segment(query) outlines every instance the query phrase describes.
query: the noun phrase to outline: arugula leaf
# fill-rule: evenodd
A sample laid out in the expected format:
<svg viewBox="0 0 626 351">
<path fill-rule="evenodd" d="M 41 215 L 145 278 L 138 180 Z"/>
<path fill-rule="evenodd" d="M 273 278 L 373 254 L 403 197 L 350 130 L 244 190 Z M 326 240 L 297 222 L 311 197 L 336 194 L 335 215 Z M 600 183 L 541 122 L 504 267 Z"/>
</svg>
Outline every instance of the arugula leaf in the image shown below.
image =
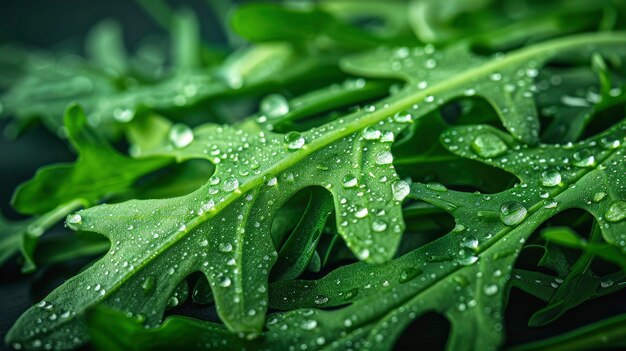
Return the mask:
<svg viewBox="0 0 626 351">
<path fill-rule="evenodd" d="M 128 311 L 152 326 L 159 323 L 170 298 L 189 274 L 201 270 L 211 285 L 219 315 L 229 329 L 253 336 L 261 331 L 267 307 L 267 280 L 276 255 L 271 235 L 272 218 L 291 196 L 307 186 L 324 186 L 333 196 L 338 232 L 358 258 L 377 265 L 358 264 L 342 267 L 316 282 L 284 281 L 273 284 L 270 303 L 285 308 L 340 306 L 351 300 L 352 305 L 333 311 L 301 309 L 269 318 L 268 339 L 284 338 L 284 343 L 314 346 L 341 339 L 341 345 L 390 348 L 404 325 L 428 308 L 446 313 L 454 321 L 450 347 L 492 348 L 500 344 L 506 277 L 523 242 L 536 226 L 562 208 L 581 206 L 597 217 L 607 242 L 620 244 L 624 215 L 619 200 L 625 194 L 618 177 L 622 174 L 623 123 L 599 139 L 569 148 L 543 145 L 529 149 L 518 141 L 538 142 L 538 122 L 530 87 L 540 65 L 558 53 L 600 50 L 624 44 L 623 33 L 576 36 L 542 43 L 491 59 L 471 55 L 463 46 L 439 52 L 432 47 L 383 49 L 346 60 L 343 68 L 355 74 L 407 80 L 407 86 L 370 106 L 306 131 L 277 134 L 248 121 L 236 126 L 203 125 L 193 130 L 181 124 L 172 124 L 167 141 L 150 153 L 174 157 L 179 160 L 204 159 L 216 164 L 216 171 L 206 184 L 189 195 L 159 200 L 134 200 L 118 204 L 97 206 L 69 216 L 67 223 L 73 229 L 101 233 L 111 240 L 111 249 L 105 257 L 71 279 L 22 316 L 7 336 L 7 341 L 34 348 L 42 338 L 60 348 L 78 347 L 88 339 L 83 318 L 86 309 L 98 303 Z M 490 101 L 512 136 L 487 126 L 457 127 L 443 136 L 444 145 L 455 154 L 508 170 L 524 182 L 519 187 L 489 196 L 447 191 L 442 185 L 409 184 L 399 179 L 392 165 L 391 143 L 411 121 L 428 115 L 443 103 L 464 95 L 477 95 Z M 389 263 L 382 263 L 394 257 L 404 226 L 400 201 L 410 192 L 410 197 L 435 203 L 456 217 L 458 235 L 450 234 Z M 579 191 L 556 186 L 561 183 L 581 188 L 607 191 L 604 202 L 583 205 Z M 291 107 L 281 102 L 265 111 L 266 117 L 283 116 Z M 547 203 L 537 189 L 522 186 L 531 183 L 542 183 L 557 204 Z M 556 167 L 560 180 L 549 187 L 541 176 Z M 280 330 L 293 324 L 301 328 L 287 334 Z M 547 149 L 559 159 L 543 159 Z M 573 168 L 563 159 L 572 158 Z"/>
<path fill-rule="evenodd" d="M 139 160 L 130 158 L 121 154 L 112 148 L 101 135 L 88 126 L 87 120 L 81 108 L 76 105 L 69 107 L 65 115 L 65 124 L 71 143 L 78 153 L 78 159 L 75 163 L 49 166 L 41 168 L 36 174 L 34 178 L 22 184 L 16 189 L 12 202 L 13 207 L 23 214 L 42 214 L 49 211 L 62 204 L 78 200 L 85 208 L 94 204 L 110 195 L 124 192 L 140 177 L 155 170 L 163 167 L 172 161 L 162 158 L 143 159 Z"/>
</svg>

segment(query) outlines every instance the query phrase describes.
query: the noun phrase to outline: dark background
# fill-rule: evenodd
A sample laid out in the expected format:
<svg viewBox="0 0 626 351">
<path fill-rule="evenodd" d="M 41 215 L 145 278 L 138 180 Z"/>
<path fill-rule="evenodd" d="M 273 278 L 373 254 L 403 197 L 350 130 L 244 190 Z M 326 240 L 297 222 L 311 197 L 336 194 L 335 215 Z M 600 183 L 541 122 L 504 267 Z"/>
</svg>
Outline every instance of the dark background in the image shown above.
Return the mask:
<svg viewBox="0 0 626 351">
<path fill-rule="evenodd" d="M 135 1 L 125 0 L 91 1 L 79 0 L 22 0 L 18 1 L 3 1 L 0 5 L 0 43 L 13 42 L 46 49 L 69 48 L 82 51 L 82 39 L 91 26 L 104 18 L 115 18 L 123 27 L 127 46 L 131 49 L 140 39 L 155 33 L 165 35 L 164 31 Z M 72 161 L 75 157 L 62 141 L 40 126 L 28 130 L 16 140 L 8 139 L 4 133 L 0 137 L 0 208 L 3 214 L 10 219 L 20 218 L 9 206 L 11 194 L 18 184 L 30 178 L 40 166 L 56 162 Z M 545 328 L 530 329 L 525 326 L 531 314 L 545 304 L 513 288 L 506 316 L 507 344 L 518 344 L 557 334 L 615 314 L 626 312 L 623 302 L 626 295 L 623 291 L 598 300 L 588 302 L 568 313 L 556 322 Z M 26 276 L 19 273 L 19 266 L 13 262 L 0 268 L 0 335 L 1 339 L 23 311 L 73 274 L 83 262 L 77 262 L 73 265 L 41 270 L 34 275 Z M 442 349 L 450 325 L 444 318 L 433 313 L 420 318 L 405 331 L 398 344 L 398 349 Z M 204 0 L 190 1 L 168 1 L 175 6 L 190 6 L 200 16 L 204 40 L 215 42 L 225 42 L 225 35 L 219 26 L 215 13 Z M 0 119 L 0 130 L 4 130 L 8 122 Z M 0 350 L 6 349 L 2 340 Z"/>
</svg>

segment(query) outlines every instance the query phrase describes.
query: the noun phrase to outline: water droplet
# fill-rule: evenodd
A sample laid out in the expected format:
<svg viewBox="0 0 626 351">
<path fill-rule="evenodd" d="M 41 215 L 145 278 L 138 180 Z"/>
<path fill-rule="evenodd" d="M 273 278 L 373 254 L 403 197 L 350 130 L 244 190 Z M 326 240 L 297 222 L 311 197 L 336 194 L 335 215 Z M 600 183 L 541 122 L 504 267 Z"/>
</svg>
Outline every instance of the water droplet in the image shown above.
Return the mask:
<svg viewBox="0 0 626 351">
<path fill-rule="evenodd" d="M 348 175 L 344 176 L 342 183 L 342 186 L 345 188 L 349 188 L 354 187 L 358 184 L 358 180 L 357 177 L 352 174 L 346 174 Z"/>
<path fill-rule="evenodd" d="M 131 109 L 124 109 L 118 108 L 114 110 L 113 115 L 114 119 L 122 123 L 127 123 L 133 120 L 135 114 L 133 110 Z"/>
<path fill-rule="evenodd" d="M 475 137 L 471 144 L 472 150 L 478 155 L 484 158 L 490 158 L 499 156 L 506 152 L 508 148 L 507 144 L 502 140 L 499 136 L 492 133 L 484 133 Z"/>
<path fill-rule="evenodd" d="M 443 184 L 435 182 L 430 182 L 426 184 L 426 187 L 429 189 L 440 192 L 445 192 L 448 190 Z"/>
<path fill-rule="evenodd" d="M 480 258 L 471 254 L 467 254 L 467 250 L 463 250 L 461 251 L 465 253 L 461 255 L 460 255 L 457 260 L 458 263 L 463 266 L 468 266 L 476 263 L 479 259 Z"/>
<path fill-rule="evenodd" d="M 607 195 L 606 192 L 598 192 L 594 194 L 593 201 L 597 203 L 603 200 L 606 196 Z"/>
<path fill-rule="evenodd" d="M 292 132 L 288 132 L 284 137 L 284 140 L 289 150 L 296 150 L 300 149 L 304 146 L 305 142 L 305 140 L 300 133 L 295 131 L 290 131 Z"/>
<path fill-rule="evenodd" d="M 561 183 L 562 178 L 560 173 L 556 170 L 546 170 L 548 171 L 544 171 L 541 175 L 541 181 L 542 185 L 548 187 L 552 187 L 556 186 Z"/>
<path fill-rule="evenodd" d="M 232 177 L 228 177 L 230 178 L 225 179 L 222 185 L 223 190 L 227 192 L 231 192 L 238 188 L 239 186 L 239 182 L 236 178 Z"/>
<path fill-rule="evenodd" d="M 150 275 L 143 280 L 141 286 L 143 290 L 146 295 L 150 295 L 155 291 L 156 285 L 156 279 L 154 276 Z"/>
<path fill-rule="evenodd" d="M 358 218 L 363 218 L 367 216 L 369 212 L 367 208 L 364 207 L 356 212 L 355 213 L 355 217 Z"/>
<path fill-rule="evenodd" d="M 354 288 L 349 290 L 344 294 L 344 300 L 350 300 L 355 298 L 358 294 L 358 288 Z"/>
<path fill-rule="evenodd" d="M 230 286 L 232 282 L 231 279 L 225 276 L 220 279 L 219 284 L 222 287 L 228 287 Z"/>
<path fill-rule="evenodd" d="M 620 222 L 626 218 L 626 201 L 615 201 L 609 208 L 605 214 L 605 219 L 610 222 Z"/>
<path fill-rule="evenodd" d="M 82 220 L 81 214 L 75 213 L 73 214 L 68 215 L 67 220 L 66 218 L 67 223 L 72 224 L 80 224 Z"/>
<path fill-rule="evenodd" d="M 461 241 L 459 245 L 463 248 L 467 248 L 473 250 L 477 249 L 479 244 L 479 241 L 473 236 L 469 235 L 469 236 L 464 237 Z"/>
<path fill-rule="evenodd" d="M 585 149 L 584 149 L 573 154 L 573 164 L 578 167 L 590 167 L 594 165 L 595 163 L 595 159 L 594 157 L 589 150 Z"/>
<path fill-rule="evenodd" d="M 289 106 L 288 102 L 285 97 L 279 94 L 270 94 L 264 98 L 261 102 L 260 107 L 260 111 L 268 117 L 272 119 L 278 118 L 286 115 L 289 111 Z"/>
<path fill-rule="evenodd" d="M 315 329 L 317 325 L 317 321 L 315 320 L 306 320 L 301 324 L 301 328 L 305 330 L 311 330 Z"/>
<path fill-rule="evenodd" d="M 406 181 L 402 180 L 396 180 L 392 185 L 392 193 L 394 200 L 398 201 L 402 201 L 407 197 L 410 192 L 410 186 Z"/>
<path fill-rule="evenodd" d="M 384 165 L 391 164 L 393 161 L 393 156 L 391 152 L 387 151 L 380 151 L 376 156 L 375 160 L 376 164 L 380 165 Z"/>
<path fill-rule="evenodd" d="M 370 257 L 370 253 L 369 249 L 365 248 L 360 251 L 359 250 L 358 256 L 360 260 L 364 260 Z"/>
<path fill-rule="evenodd" d="M 179 123 L 175 123 L 171 128 L 169 132 L 169 139 L 172 144 L 177 148 L 181 149 L 186 147 L 194 141 L 194 136 L 193 132 L 189 126 Z"/>
<path fill-rule="evenodd" d="M 485 295 L 490 296 L 491 296 L 495 295 L 498 291 L 498 286 L 494 284 L 488 284 L 483 287 L 483 291 Z"/>
<path fill-rule="evenodd" d="M 380 219 L 375 219 L 372 223 L 371 227 L 374 232 L 382 232 L 386 230 L 387 228 L 387 223 Z"/>
<path fill-rule="evenodd" d="M 404 283 L 409 281 L 422 274 L 423 272 L 422 270 L 414 268 L 411 267 L 404 270 L 400 273 L 399 283 Z"/>
<path fill-rule="evenodd" d="M 219 246 L 219 250 L 222 252 L 231 252 L 233 249 L 233 247 L 231 243 L 221 243 Z"/>
<path fill-rule="evenodd" d="M 603 288 L 608 288 L 612 286 L 613 286 L 614 282 L 613 280 L 607 280 L 605 281 L 601 281 L 600 286 Z"/>
<path fill-rule="evenodd" d="M 618 148 L 621 144 L 620 140 L 618 139 L 614 139 L 602 138 L 600 141 L 601 145 L 606 149 L 614 149 Z"/>
<path fill-rule="evenodd" d="M 366 127 L 361 133 L 364 139 L 369 140 L 375 140 L 380 139 L 382 134 L 380 130 L 374 129 L 371 127 Z"/>
<path fill-rule="evenodd" d="M 200 242 L 200 246 L 204 247 L 207 246 L 208 246 L 208 241 L 209 240 L 205 239 Z"/>
<path fill-rule="evenodd" d="M 315 304 L 320 305 L 327 303 L 329 299 L 327 296 L 323 295 L 317 295 L 314 300 Z"/>
<path fill-rule="evenodd" d="M 503 204 L 500 210 L 500 219 L 505 225 L 510 226 L 516 225 L 524 220 L 527 214 L 527 210 L 520 202 L 511 201 Z"/>
<path fill-rule="evenodd" d="M 273 186 L 277 185 L 277 178 L 275 177 L 273 177 L 269 179 L 267 183 L 267 186 Z"/>
<path fill-rule="evenodd" d="M 412 121 L 412 116 L 410 112 L 405 110 L 397 113 L 393 116 L 394 121 L 400 123 L 408 123 Z"/>
</svg>

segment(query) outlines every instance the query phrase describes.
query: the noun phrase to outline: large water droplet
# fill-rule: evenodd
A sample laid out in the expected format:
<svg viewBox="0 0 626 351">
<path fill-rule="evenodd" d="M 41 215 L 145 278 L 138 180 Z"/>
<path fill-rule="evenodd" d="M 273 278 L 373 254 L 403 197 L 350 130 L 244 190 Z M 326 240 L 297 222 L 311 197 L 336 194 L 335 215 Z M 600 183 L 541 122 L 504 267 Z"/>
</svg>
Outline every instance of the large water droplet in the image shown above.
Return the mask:
<svg viewBox="0 0 626 351">
<path fill-rule="evenodd" d="M 547 170 L 542 173 L 541 178 L 542 185 L 548 187 L 553 187 L 561 183 L 562 178 L 560 173 L 556 170 Z"/>
<path fill-rule="evenodd" d="M 285 115 L 289 112 L 289 105 L 287 100 L 282 95 L 278 94 L 270 94 L 264 98 L 261 102 L 260 107 L 261 112 L 268 117 L 273 119 L 281 117 Z"/>
<path fill-rule="evenodd" d="M 496 157 L 506 152 L 508 148 L 507 144 L 498 136 L 492 133 L 484 133 L 475 137 L 471 144 L 471 148 L 476 154 L 484 158 L 489 158 Z"/>
<path fill-rule="evenodd" d="M 231 252 L 233 249 L 233 247 L 231 243 L 221 243 L 219 246 L 219 250 L 222 252 Z"/>
<path fill-rule="evenodd" d="M 412 121 L 412 116 L 410 112 L 405 110 L 406 111 L 401 111 L 395 114 L 393 118 L 395 122 L 402 123 L 408 123 Z"/>
<path fill-rule="evenodd" d="M 490 296 L 491 296 L 495 295 L 498 291 L 499 290 L 497 285 L 493 284 L 488 284 L 483 287 L 483 291 L 485 295 Z"/>
<path fill-rule="evenodd" d="M 473 250 L 477 249 L 479 242 L 474 236 L 469 235 L 465 237 L 464 237 L 460 243 L 461 248 L 467 248 Z"/>
<path fill-rule="evenodd" d="M 573 154 L 573 164 L 578 167 L 590 167 L 594 165 L 595 163 L 595 159 L 594 157 L 589 150 L 585 149 L 584 149 Z"/>
<path fill-rule="evenodd" d="M 391 164 L 393 161 L 393 156 L 391 152 L 387 151 L 380 151 L 376 156 L 375 160 L 376 164 L 380 165 L 384 165 Z"/>
<path fill-rule="evenodd" d="M 369 140 L 375 140 L 380 139 L 382 134 L 380 130 L 375 129 L 371 127 L 367 127 L 362 131 L 362 135 L 364 139 Z"/>
<path fill-rule="evenodd" d="M 131 121 L 134 117 L 134 111 L 131 109 L 123 109 L 119 108 L 114 110 L 113 115 L 114 119 L 118 121 L 123 123 L 127 123 Z"/>
<path fill-rule="evenodd" d="M 175 147 L 180 149 L 184 148 L 190 144 L 194 140 L 194 136 L 193 132 L 189 126 L 179 123 L 175 123 L 171 128 L 169 132 L 169 140 Z"/>
<path fill-rule="evenodd" d="M 342 183 L 342 186 L 345 188 L 349 188 L 354 187 L 358 184 L 358 180 L 357 177 L 352 174 L 346 174 L 348 175 L 344 176 Z"/>
<path fill-rule="evenodd" d="M 619 222 L 625 219 L 626 217 L 626 201 L 617 201 L 612 204 L 605 214 L 605 219 L 610 222 Z"/>
<path fill-rule="evenodd" d="M 301 324 L 301 328 L 305 330 L 311 330 L 315 329 L 317 325 L 317 322 L 318 321 L 310 319 L 312 320 L 306 320 Z"/>
<path fill-rule="evenodd" d="M 403 201 L 410 192 L 410 186 L 406 181 L 400 180 L 396 180 L 392 185 L 392 193 L 394 200 L 399 201 Z"/>
<path fill-rule="evenodd" d="M 222 186 L 223 190 L 227 192 L 231 192 L 238 188 L 239 186 L 239 182 L 236 178 L 232 177 L 228 177 L 230 178 L 226 178 L 222 184 Z"/>
<path fill-rule="evenodd" d="M 80 214 L 76 213 L 68 215 L 66 220 L 68 224 L 79 224 L 82 222 L 82 218 Z"/>
<path fill-rule="evenodd" d="M 295 131 L 290 131 L 292 132 L 288 132 L 284 137 L 284 140 L 288 149 L 291 150 L 296 150 L 300 149 L 304 146 L 305 142 L 304 138 L 300 133 Z"/>
<path fill-rule="evenodd" d="M 372 223 L 371 227 L 374 232 L 382 232 L 386 230 L 387 228 L 387 223 L 380 219 L 375 219 Z"/>
<path fill-rule="evenodd" d="M 359 218 L 363 218 L 367 216 L 369 213 L 368 209 L 364 207 L 359 210 L 355 212 L 355 217 Z"/>
<path fill-rule="evenodd" d="M 229 287 L 232 283 L 231 279 L 225 276 L 220 279 L 219 284 L 222 287 Z"/>
<path fill-rule="evenodd" d="M 500 219 L 504 224 L 508 226 L 512 226 L 517 224 L 523 221 L 527 214 L 527 210 L 520 202 L 511 201 L 503 204 L 500 210 Z"/>
</svg>

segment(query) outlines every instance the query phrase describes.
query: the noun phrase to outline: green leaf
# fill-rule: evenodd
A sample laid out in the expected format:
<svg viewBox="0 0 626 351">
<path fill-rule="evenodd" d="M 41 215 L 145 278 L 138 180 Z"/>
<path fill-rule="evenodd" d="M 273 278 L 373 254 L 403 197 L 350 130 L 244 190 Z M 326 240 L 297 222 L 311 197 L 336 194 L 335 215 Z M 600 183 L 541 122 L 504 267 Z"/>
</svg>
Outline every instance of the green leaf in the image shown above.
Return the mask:
<svg viewBox="0 0 626 351">
<path fill-rule="evenodd" d="M 600 348 L 617 349 L 626 347 L 626 315 L 621 314 L 574 330 L 557 336 L 525 344 L 514 346 L 506 350 L 515 351 L 522 351 L 531 350 L 535 351 L 550 350 L 556 349 L 565 351 L 584 350 Z"/>
<path fill-rule="evenodd" d="M 432 47 L 390 50 L 383 49 L 346 60 L 344 65 L 351 73 L 407 80 L 406 86 L 370 106 L 303 132 L 273 133 L 249 120 L 236 126 L 202 125 L 193 130 L 181 124 L 172 125 L 167 140 L 152 153 L 174 157 L 179 160 L 204 159 L 216 165 L 215 173 L 204 186 L 186 196 L 157 200 L 133 200 L 118 204 L 96 206 L 67 217 L 71 229 L 101 233 L 111 240 L 111 250 L 99 261 L 52 292 L 42 303 L 23 314 L 6 338 L 28 346 L 40 338 L 65 348 L 79 346 L 87 340 L 84 311 L 98 303 L 141 316 L 147 326 L 157 326 L 174 289 L 191 273 L 201 271 L 209 280 L 219 316 L 230 330 L 253 336 L 261 332 L 268 305 L 268 275 L 277 255 L 271 237 L 272 219 L 286 201 L 303 188 L 324 186 L 333 197 L 338 231 L 353 253 L 366 262 L 342 267 L 317 282 L 283 281 L 272 285 L 271 306 L 298 309 L 269 319 L 269 338 L 281 337 L 290 344 L 316 345 L 319 340 L 339 340 L 356 348 L 375 343 L 388 350 L 401 331 L 414 317 L 430 309 L 445 313 L 453 323 L 450 348 L 491 349 L 500 345 L 505 288 L 517 252 L 535 228 L 560 210 L 577 206 L 591 212 L 602 225 L 603 236 L 612 244 L 620 244 L 624 231 L 619 202 L 625 191 L 619 180 L 624 166 L 620 158 L 623 152 L 624 123 L 601 136 L 612 142 L 603 144 L 600 137 L 571 148 L 547 146 L 528 147 L 517 140 L 538 141 L 538 124 L 529 86 L 541 64 L 558 53 L 597 51 L 626 43 L 622 32 L 568 37 L 538 44 L 489 59 L 471 55 L 463 48 L 437 51 Z M 513 172 L 524 184 L 501 193 L 485 195 L 448 191 L 442 185 L 401 182 L 392 164 L 391 143 L 412 121 L 428 115 L 445 102 L 466 94 L 480 96 L 492 103 L 512 136 L 489 126 L 458 127 L 444 134 L 442 141 L 452 153 Z M 412 198 L 430 202 L 451 213 L 457 223 L 455 232 L 392 261 L 404 229 L 401 201 L 410 190 Z M 561 174 L 561 183 L 546 188 L 548 199 L 543 198 L 541 174 L 553 167 Z M 587 204 L 583 195 L 590 191 L 606 191 L 604 202 Z M 346 296 L 352 304 L 332 311 L 300 309 L 346 305 Z M 302 326 L 286 334 L 281 326 Z M 281 106 L 271 114 L 283 115 Z"/>
<path fill-rule="evenodd" d="M 75 163 L 47 166 L 39 169 L 34 178 L 22 184 L 16 189 L 12 202 L 14 208 L 25 214 L 42 214 L 50 211 L 62 204 L 73 202 L 80 202 L 83 206 L 88 207 L 109 196 L 121 193 L 129 189 L 137 179 L 146 174 L 163 167 L 171 161 L 163 158 L 143 159 L 132 159 L 117 152 L 96 131 L 89 127 L 86 117 L 80 107 L 75 105 L 68 108 L 65 117 L 65 123 L 71 143 L 78 153 L 78 159 Z"/>
</svg>

